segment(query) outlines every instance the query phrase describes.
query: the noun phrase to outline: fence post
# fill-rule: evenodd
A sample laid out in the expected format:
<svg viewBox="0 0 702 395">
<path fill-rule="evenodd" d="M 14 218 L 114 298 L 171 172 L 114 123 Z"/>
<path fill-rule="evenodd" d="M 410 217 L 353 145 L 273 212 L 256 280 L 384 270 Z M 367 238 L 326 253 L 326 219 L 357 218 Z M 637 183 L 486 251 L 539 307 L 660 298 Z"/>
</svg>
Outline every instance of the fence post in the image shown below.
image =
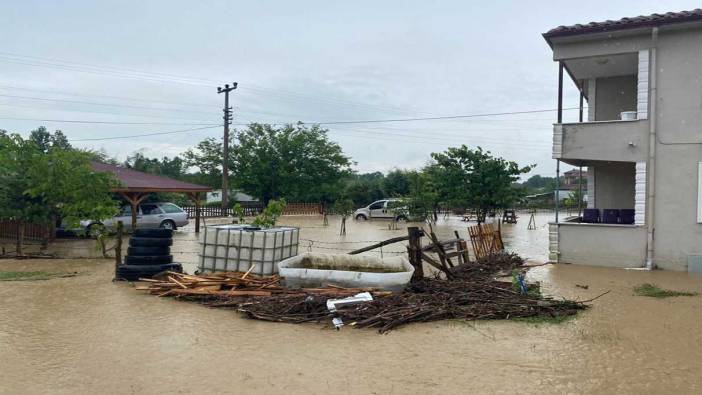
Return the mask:
<svg viewBox="0 0 702 395">
<path fill-rule="evenodd" d="M 123 222 L 118 220 L 116 229 L 117 235 L 116 233 L 115 256 L 115 270 L 121 264 L 122 260 L 122 248 L 123 226 Z"/>
<path fill-rule="evenodd" d="M 423 278 L 424 276 L 422 261 L 421 250 L 421 232 L 418 227 L 408 227 L 409 244 L 408 249 L 409 255 L 409 259 L 411 264 L 415 269 L 414 273 L 412 277 L 412 282 Z"/>
</svg>

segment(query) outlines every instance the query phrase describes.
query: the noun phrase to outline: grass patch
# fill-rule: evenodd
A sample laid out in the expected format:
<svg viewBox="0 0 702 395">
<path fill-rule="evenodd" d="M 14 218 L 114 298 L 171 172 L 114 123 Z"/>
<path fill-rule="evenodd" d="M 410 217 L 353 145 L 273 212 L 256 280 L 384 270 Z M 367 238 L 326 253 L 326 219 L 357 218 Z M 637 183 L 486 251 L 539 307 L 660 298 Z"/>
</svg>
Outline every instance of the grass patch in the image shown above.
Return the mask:
<svg viewBox="0 0 702 395">
<path fill-rule="evenodd" d="M 570 315 L 557 315 L 553 316 L 549 315 L 540 315 L 528 317 L 524 317 L 514 318 L 510 320 L 536 325 L 547 324 L 562 324 L 571 320 L 577 315 L 575 313 Z"/>
<path fill-rule="evenodd" d="M 644 283 L 634 287 L 634 291 L 635 295 L 640 296 L 644 296 L 658 298 L 676 297 L 683 296 L 695 296 L 699 293 L 695 292 L 677 291 L 664 289 L 659 287 L 655 284 L 648 283 Z"/>
<path fill-rule="evenodd" d="M 23 281 L 44 280 L 48 280 L 53 278 L 66 277 L 70 277 L 75 275 L 78 273 L 54 273 L 42 271 L 0 271 L 0 281 Z"/>
</svg>

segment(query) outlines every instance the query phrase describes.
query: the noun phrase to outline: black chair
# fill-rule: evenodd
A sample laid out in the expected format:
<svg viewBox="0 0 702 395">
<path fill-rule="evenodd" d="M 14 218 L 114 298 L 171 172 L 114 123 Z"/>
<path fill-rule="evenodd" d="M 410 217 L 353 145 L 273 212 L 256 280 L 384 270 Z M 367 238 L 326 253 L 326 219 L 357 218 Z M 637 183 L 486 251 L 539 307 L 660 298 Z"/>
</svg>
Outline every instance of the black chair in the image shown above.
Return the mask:
<svg viewBox="0 0 702 395">
<path fill-rule="evenodd" d="M 587 223 L 599 223 L 600 221 L 600 210 L 598 209 L 587 208 L 583 210 L 582 222 Z"/>
<path fill-rule="evenodd" d="M 623 224 L 634 224 L 635 222 L 635 210 L 633 209 L 621 209 L 620 212 L 620 223 Z"/>
<path fill-rule="evenodd" d="M 609 224 L 615 224 L 619 223 L 620 211 L 619 209 L 603 209 L 602 218 L 602 223 Z"/>
</svg>

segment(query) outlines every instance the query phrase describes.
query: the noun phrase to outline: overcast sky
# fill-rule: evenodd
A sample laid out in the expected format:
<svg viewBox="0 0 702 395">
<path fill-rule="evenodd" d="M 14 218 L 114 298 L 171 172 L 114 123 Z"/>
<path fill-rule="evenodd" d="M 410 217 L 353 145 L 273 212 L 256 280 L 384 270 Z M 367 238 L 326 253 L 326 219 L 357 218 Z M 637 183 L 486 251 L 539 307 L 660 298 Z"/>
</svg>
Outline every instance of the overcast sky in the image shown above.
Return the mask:
<svg viewBox="0 0 702 395">
<path fill-rule="evenodd" d="M 555 109 L 557 69 L 542 33 L 556 26 L 700 7 L 698 1 L 502 1 L 480 2 L 456 1 L 166 1 L 23 1 L 0 3 L 0 128 L 24 134 L 40 125 L 62 130 L 72 140 L 135 135 L 195 128 L 220 122 L 223 97 L 216 93 L 216 85 L 237 80 L 239 87 L 232 95 L 236 123 L 256 122 L 336 121 L 424 117 Z M 452 120 L 338 125 L 328 125 L 331 139 L 340 143 L 361 172 L 422 166 L 430 154 L 457 145 L 480 146 L 522 165 L 537 164 L 533 174 L 553 175 L 555 163 L 551 158 L 551 135 L 555 112 Z M 76 146 L 102 149 L 121 160 L 138 149 L 148 156 L 175 156 L 206 137 L 221 137 L 221 127 L 174 134 L 103 141 L 73 141 Z M 88 124 L 10 120 L 5 118 L 152 123 L 137 125 Z M 578 106 L 576 89 L 568 84 L 564 106 Z M 569 111 L 566 119 L 574 119 L 578 112 Z"/>
</svg>

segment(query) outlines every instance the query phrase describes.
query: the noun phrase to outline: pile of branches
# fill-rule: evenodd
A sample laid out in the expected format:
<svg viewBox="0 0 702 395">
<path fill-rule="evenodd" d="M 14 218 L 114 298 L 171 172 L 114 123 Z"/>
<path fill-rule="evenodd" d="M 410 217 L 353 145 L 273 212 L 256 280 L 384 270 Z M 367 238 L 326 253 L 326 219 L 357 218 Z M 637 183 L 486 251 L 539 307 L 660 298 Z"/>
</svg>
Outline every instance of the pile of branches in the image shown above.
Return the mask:
<svg viewBox="0 0 702 395">
<path fill-rule="evenodd" d="M 199 301 L 209 307 L 234 309 L 249 318 L 277 322 L 299 323 L 310 322 L 329 322 L 334 318 L 340 318 L 344 324 L 361 328 L 375 328 L 382 333 L 413 322 L 424 322 L 448 319 L 476 320 L 481 319 L 508 319 L 528 317 L 554 317 L 572 315 L 589 306 L 583 302 L 556 300 L 542 296 L 538 291 L 538 285 L 528 285 L 532 290 L 536 288 L 537 292 L 522 292 L 510 282 L 497 281 L 495 277 L 523 267 L 524 263 L 519 256 L 512 254 L 497 254 L 476 262 L 451 267 L 453 274 L 449 279 L 425 278 L 411 283 L 404 292 L 398 294 L 355 288 L 346 288 L 330 285 L 318 288 L 290 289 L 283 287 L 278 276 L 259 277 L 237 272 L 216 273 L 199 276 L 176 273 L 167 273 L 164 278 L 153 280 L 145 287 L 138 288 L 160 296 L 169 296 Z M 327 309 L 326 300 L 348 297 L 364 291 L 372 291 L 374 300 L 338 308 L 334 313 Z"/>
</svg>

